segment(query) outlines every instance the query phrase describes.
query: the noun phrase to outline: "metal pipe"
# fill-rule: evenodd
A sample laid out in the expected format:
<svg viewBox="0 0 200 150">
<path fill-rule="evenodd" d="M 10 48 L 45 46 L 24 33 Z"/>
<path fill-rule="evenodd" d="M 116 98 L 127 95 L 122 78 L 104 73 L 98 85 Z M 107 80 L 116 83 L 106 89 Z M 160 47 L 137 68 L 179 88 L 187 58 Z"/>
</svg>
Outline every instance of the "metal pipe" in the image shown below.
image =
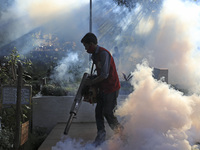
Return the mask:
<svg viewBox="0 0 200 150">
<path fill-rule="evenodd" d="M 90 0 L 90 22 L 89 31 L 92 32 L 92 0 Z"/>
<path fill-rule="evenodd" d="M 74 117 L 76 116 L 82 101 L 83 95 L 83 93 L 82 92 L 85 87 L 85 82 L 88 77 L 89 74 L 88 73 L 84 73 L 84 75 L 83 76 L 77 92 L 74 100 L 71 107 L 69 119 L 68 120 L 66 126 L 64 130 L 64 134 L 67 135 L 69 131 L 71 125 Z"/>
<path fill-rule="evenodd" d="M 90 14 L 89 27 L 89 32 L 93 33 L 92 32 L 92 0 L 90 0 Z M 91 54 L 89 54 L 89 68 L 91 65 Z"/>
</svg>

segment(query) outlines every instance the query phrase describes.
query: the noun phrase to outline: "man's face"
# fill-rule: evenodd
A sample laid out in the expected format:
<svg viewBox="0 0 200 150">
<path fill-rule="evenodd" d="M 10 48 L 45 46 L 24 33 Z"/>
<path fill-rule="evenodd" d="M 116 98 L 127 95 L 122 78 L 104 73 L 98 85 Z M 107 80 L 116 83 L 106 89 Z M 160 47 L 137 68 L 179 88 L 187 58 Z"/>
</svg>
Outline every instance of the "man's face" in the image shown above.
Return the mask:
<svg viewBox="0 0 200 150">
<path fill-rule="evenodd" d="M 89 53 L 94 53 L 95 49 L 95 46 L 91 43 L 83 43 L 84 46 L 86 51 Z"/>
</svg>

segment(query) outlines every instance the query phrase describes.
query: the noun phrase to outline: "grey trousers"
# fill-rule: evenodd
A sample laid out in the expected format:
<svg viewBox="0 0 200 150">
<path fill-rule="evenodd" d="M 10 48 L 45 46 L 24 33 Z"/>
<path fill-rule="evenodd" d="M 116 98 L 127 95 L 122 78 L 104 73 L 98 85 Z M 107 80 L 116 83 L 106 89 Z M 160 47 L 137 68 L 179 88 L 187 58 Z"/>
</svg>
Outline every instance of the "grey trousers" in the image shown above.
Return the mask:
<svg viewBox="0 0 200 150">
<path fill-rule="evenodd" d="M 95 110 L 95 116 L 96 122 L 98 133 L 101 132 L 105 132 L 104 117 L 105 117 L 108 123 L 112 130 L 114 130 L 121 126 L 118 121 L 116 116 L 114 114 L 115 109 L 117 105 L 117 99 L 119 91 L 114 91 L 116 92 L 106 94 L 104 93 L 100 93 L 99 96 Z"/>
</svg>

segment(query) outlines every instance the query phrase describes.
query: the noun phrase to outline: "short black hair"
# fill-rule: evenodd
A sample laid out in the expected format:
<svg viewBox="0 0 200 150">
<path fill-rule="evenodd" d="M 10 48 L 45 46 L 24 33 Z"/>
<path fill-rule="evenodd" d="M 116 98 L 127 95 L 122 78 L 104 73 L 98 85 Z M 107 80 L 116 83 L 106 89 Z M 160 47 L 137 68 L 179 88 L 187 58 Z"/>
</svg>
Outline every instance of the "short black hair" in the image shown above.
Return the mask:
<svg viewBox="0 0 200 150">
<path fill-rule="evenodd" d="M 88 33 L 82 38 L 81 43 L 88 43 L 93 42 L 91 43 L 97 44 L 98 43 L 96 35 L 90 32 Z"/>
</svg>

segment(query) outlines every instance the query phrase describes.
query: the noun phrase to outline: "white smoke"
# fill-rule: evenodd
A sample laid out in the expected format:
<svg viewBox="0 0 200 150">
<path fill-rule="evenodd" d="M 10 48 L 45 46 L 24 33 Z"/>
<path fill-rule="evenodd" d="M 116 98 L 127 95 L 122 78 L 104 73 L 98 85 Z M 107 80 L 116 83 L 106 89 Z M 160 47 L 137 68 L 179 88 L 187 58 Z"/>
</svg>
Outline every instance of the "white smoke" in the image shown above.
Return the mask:
<svg viewBox="0 0 200 150">
<path fill-rule="evenodd" d="M 182 2 L 178 0 L 173 1 L 169 0 L 164 2 L 163 7 L 159 15 L 158 22 L 158 26 L 151 36 L 150 40 L 147 41 L 146 48 L 152 52 L 151 57 L 150 63 L 152 67 L 153 66 L 160 68 L 169 68 L 169 79 L 171 84 L 179 84 L 182 88 L 191 90 L 190 91 L 199 93 L 199 80 L 200 82 L 199 66 L 200 62 L 198 58 L 199 54 L 199 50 L 197 49 L 200 43 L 200 40 L 198 36 L 196 36 L 200 34 L 200 6 L 190 2 Z"/>
<path fill-rule="evenodd" d="M 29 16 L 36 24 L 41 25 L 49 21 L 50 20 L 54 19 L 64 13 L 66 16 L 67 17 L 71 15 L 72 15 L 73 11 L 78 9 L 84 5 L 88 3 L 88 1 L 84 0 L 80 1 L 60 0 L 38 0 L 31 0 L 27 1 L 21 0 L 17 0 L 17 4 L 22 7 L 20 9 L 20 10 L 24 10 Z"/>
<path fill-rule="evenodd" d="M 120 141 L 114 137 L 96 149 L 102 150 L 133 150 L 189 150 L 193 149 L 198 150 L 198 145 L 194 145 L 200 141 L 200 119 L 199 115 L 200 99 L 199 94 L 199 63 L 199 40 L 198 36 L 200 32 L 200 7 L 196 3 L 187 1 L 183 2 L 179 0 L 165 0 L 162 8 L 157 18 L 150 15 L 149 17 L 143 16 L 137 24 L 134 24 L 136 31 L 131 35 L 140 35 L 144 43 L 136 43 L 132 47 L 129 43 L 125 48 L 120 51 L 124 59 L 122 66 L 123 69 L 135 70 L 132 74 L 133 74 L 132 83 L 134 87 L 134 92 L 130 94 L 126 100 L 121 105 L 116 112 L 116 114 L 123 118 L 125 128 L 124 133 L 128 139 L 125 141 Z M 184 95 L 183 93 L 174 89 L 169 85 L 163 82 L 155 80 L 152 76 L 152 69 L 150 66 L 169 69 L 169 79 L 172 84 L 179 84 L 182 88 L 189 89 L 193 93 L 197 93 L 189 96 Z M 75 141 L 72 145 L 69 139 L 58 143 L 53 148 L 53 150 L 65 150 L 65 147 L 70 144 L 70 149 L 95 149 L 89 144 L 81 145 L 79 141 Z M 128 62 L 133 62 L 134 57 L 136 59 L 147 58 L 149 65 L 146 60 L 142 63 L 137 65 L 135 69 L 134 65 L 137 61 L 129 65 Z M 127 27 L 123 29 L 123 32 L 127 32 L 131 23 L 129 19 Z M 123 40 L 123 36 L 116 37 L 116 41 Z M 134 18 L 130 14 L 129 18 Z"/>
<path fill-rule="evenodd" d="M 142 65 L 137 65 L 137 68 L 133 75 L 134 76 L 132 82 L 135 88 L 133 93 L 129 95 L 129 96 L 123 104 L 117 111 L 117 114 L 125 118 L 125 133 L 128 139 L 129 143 L 124 149 L 130 149 L 133 147 L 137 150 L 145 150 L 149 149 L 164 150 L 190 150 L 191 146 L 188 140 L 188 136 L 186 132 L 191 128 L 192 122 L 191 115 L 193 112 L 193 108 L 194 102 L 191 97 L 183 96 L 183 93 L 179 92 L 175 90 L 165 83 L 160 81 L 156 81 L 152 76 L 152 68 L 149 68 L 147 64 L 143 63 Z M 200 105 L 200 103 L 197 104 Z"/>
<path fill-rule="evenodd" d="M 80 72 L 82 72 L 81 67 L 80 69 L 81 60 L 79 60 L 78 53 L 75 53 L 71 52 L 67 54 L 67 57 L 65 57 L 61 60 L 58 63 L 58 64 L 53 71 L 53 75 L 52 73 L 51 78 L 54 82 L 60 83 L 62 86 L 62 82 L 74 82 L 75 80 L 75 78 L 77 75 L 79 79 L 81 77 Z"/>
<path fill-rule="evenodd" d="M 175 90 L 167 84 L 163 82 L 155 80 L 152 76 L 152 68 L 149 67 L 145 60 L 141 65 L 137 65 L 136 69 L 133 73 L 132 83 L 134 87 L 134 92 L 130 94 L 126 100 L 121 105 L 116 112 L 116 114 L 123 118 L 124 132 L 126 139 L 122 141 L 115 137 L 115 136 L 109 140 L 104 142 L 101 146 L 96 149 L 101 150 L 132 150 L 133 148 L 136 150 L 190 150 L 195 147 L 197 147 L 196 142 L 200 141 L 200 126 L 199 117 L 200 97 L 196 95 L 189 96 L 185 96 L 180 92 Z M 67 140 L 58 142 L 52 149 L 54 150 L 81 149 L 85 150 L 90 149 L 95 149 L 91 144 L 83 144 L 79 141 L 68 139 Z"/>
<path fill-rule="evenodd" d="M 200 33 L 200 7 L 197 3 L 193 2 L 177 0 L 165 0 L 160 11 L 157 11 L 145 16 L 141 15 L 142 6 L 138 5 L 135 9 L 128 13 L 123 13 L 127 16 L 123 18 L 117 16 L 120 11 L 116 5 L 112 6 L 105 11 L 101 6 L 100 11 L 94 9 L 94 24 L 99 23 L 100 27 L 97 34 L 100 38 L 100 44 L 106 48 L 111 48 L 117 45 L 121 42 L 119 49 L 122 59 L 121 60 L 120 73 L 125 71 L 130 72 L 134 70 L 137 63 L 141 63 L 141 59 L 146 58 L 151 66 L 159 68 L 169 68 L 169 82 L 172 84 L 179 84 L 181 88 L 188 89 L 194 94 L 190 96 L 186 96 L 166 84 L 159 81 L 155 81 L 152 77 L 152 69 L 145 63 L 138 65 L 136 69 L 133 73 L 134 77 L 132 83 L 134 86 L 134 92 L 130 94 L 123 104 L 117 109 L 117 114 L 125 119 L 125 134 L 128 138 L 127 143 L 120 142 L 115 139 L 105 142 L 102 146 L 96 149 L 111 149 L 130 150 L 128 149 L 143 150 L 151 149 L 154 150 L 190 150 L 193 145 L 200 140 L 199 108 L 200 104 L 199 92 L 200 78 L 200 67 L 199 53 L 200 41 L 199 37 Z M 45 26 L 48 30 L 57 32 L 63 35 L 63 39 L 68 38 L 79 40 L 88 30 L 88 4 L 88 0 L 80 0 L 76 1 L 64 0 L 16 0 L 14 4 L 5 12 L 1 15 L 0 29 L 0 33 L 3 39 L 1 44 L 5 44 L 22 36 L 39 26 Z M 69 73 L 70 65 L 76 64 L 79 60 L 77 54 L 70 54 L 58 64 L 55 70 L 54 78 L 59 81 L 68 80 L 73 80 L 74 76 Z M 76 149 L 95 149 L 90 144 L 83 146 L 80 141 L 74 141 L 69 139 L 63 142 L 58 142 L 53 150 Z M 111 26 L 114 24 L 101 22 L 103 17 L 111 21 L 119 18 L 116 22 L 117 26 Z M 112 9 L 117 15 L 113 17 L 108 16 Z M 111 31 L 106 41 L 101 43 L 103 40 L 103 35 L 107 35 Z M 117 37 L 112 37 L 116 30 L 119 31 Z M 108 30 L 104 30 L 103 26 L 108 26 Z M 103 7 L 109 5 L 105 5 L 101 3 Z M 153 15 L 156 13 L 160 15 Z"/>
<path fill-rule="evenodd" d="M 89 29 L 88 25 L 89 23 L 88 19 L 89 15 L 87 7 L 89 2 L 86 0 L 71 1 L 69 0 L 17 0 L 12 2 L 12 6 L 8 7 L 6 11 L 2 13 L 2 15 L 0 18 L 0 47 L 13 41 L 32 31 L 38 27 L 43 27 L 51 33 L 56 33 L 57 30 L 61 33 L 65 34 L 64 38 L 68 41 L 67 37 L 73 37 L 75 34 L 77 38 L 84 30 Z"/>
<path fill-rule="evenodd" d="M 121 18 L 118 18 L 116 22 L 119 22 L 114 29 L 110 28 L 114 35 L 115 31 L 120 32 L 112 43 L 112 46 L 118 46 L 119 52 L 121 56 L 120 61 L 118 68 L 118 73 L 121 74 L 121 72 L 130 73 L 135 68 L 136 64 L 140 63 L 143 58 L 147 59 L 150 65 L 150 66 L 158 68 L 168 68 L 169 72 L 169 83 L 175 85 L 179 86 L 179 88 L 186 89 L 193 93 L 199 93 L 200 77 L 199 67 L 200 61 L 199 59 L 200 53 L 199 54 L 200 41 L 199 37 L 200 33 L 200 7 L 198 3 L 193 1 L 169 0 L 165 0 L 160 8 L 153 10 L 147 14 L 144 13 L 146 9 L 141 4 L 136 6 L 137 7 L 130 12 L 123 11 L 121 8 L 121 12 L 125 12 L 125 17 Z M 120 13 L 116 13 L 113 7 L 113 13 L 116 15 L 121 15 Z M 109 47 L 110 42 L 109 44 L 103 43 Z M 111 17 L 115 19 L 117 18 Z"/>
</svg>

